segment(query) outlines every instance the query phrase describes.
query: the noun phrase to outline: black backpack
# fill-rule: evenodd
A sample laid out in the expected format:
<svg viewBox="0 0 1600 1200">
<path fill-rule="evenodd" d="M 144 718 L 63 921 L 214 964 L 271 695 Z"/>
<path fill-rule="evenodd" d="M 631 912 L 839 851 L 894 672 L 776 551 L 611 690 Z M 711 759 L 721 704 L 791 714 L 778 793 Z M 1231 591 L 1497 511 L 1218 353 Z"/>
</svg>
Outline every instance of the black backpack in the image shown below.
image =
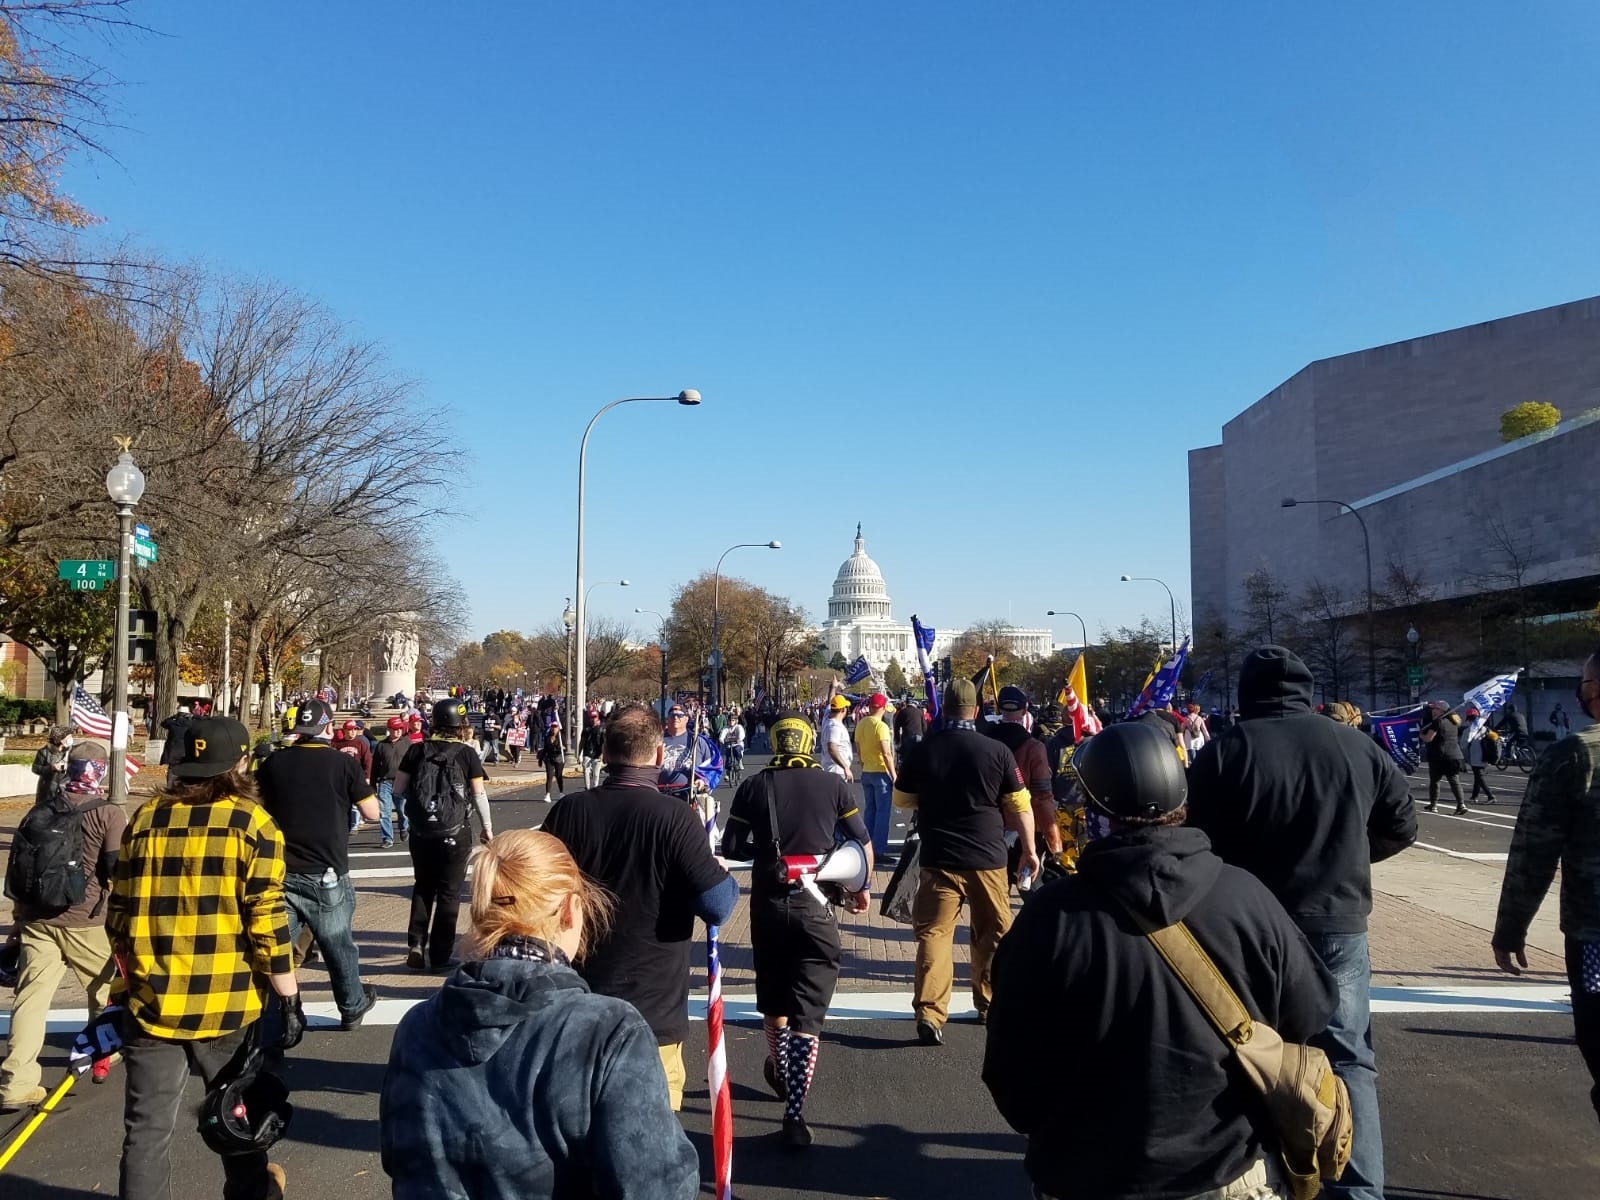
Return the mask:
<svg viewBox="0 0 1600 1200">
<path fill-rule="evenodd" d="M 77 808 L 66 795 L 55 788 L 48 799 L 34 805 L 24 817 L 14 836 L 4 883 L 4 896 L 26 905 L 56 914 L 84 901 L 87 886 L 83 860 L 83 818 L 88 812 L 111 802 L 105 799 Z"/>
<path fill-rule="evenodd" d="M 426 840 L 452 837 L 460 834 L 469 821 L 468 782 L 450 743 L 424 743 L 424 752 L 409 782 L 406 810 L 412 837 Z"/>
</svg>

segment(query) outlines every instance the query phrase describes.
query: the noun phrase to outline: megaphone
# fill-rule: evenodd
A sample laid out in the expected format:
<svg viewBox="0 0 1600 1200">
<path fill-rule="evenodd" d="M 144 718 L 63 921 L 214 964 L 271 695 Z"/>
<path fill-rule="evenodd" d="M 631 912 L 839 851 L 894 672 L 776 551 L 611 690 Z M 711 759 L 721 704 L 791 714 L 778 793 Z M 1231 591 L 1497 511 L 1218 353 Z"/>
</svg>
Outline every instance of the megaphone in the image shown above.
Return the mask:
<svg viewBox="0 0 1600 1200">
<path fill-rule="evenodd" d="M 865 849 L 859 841 L 846 840 L 824 856 L 785 856 L 783 860 L 787 882 L 798 884 L 824 903 L 828 903 L 817 884 L 833 884 L 846 893 L 855 893 L 866 887 L 869 877 L 868 861 Z"/>
</svg>

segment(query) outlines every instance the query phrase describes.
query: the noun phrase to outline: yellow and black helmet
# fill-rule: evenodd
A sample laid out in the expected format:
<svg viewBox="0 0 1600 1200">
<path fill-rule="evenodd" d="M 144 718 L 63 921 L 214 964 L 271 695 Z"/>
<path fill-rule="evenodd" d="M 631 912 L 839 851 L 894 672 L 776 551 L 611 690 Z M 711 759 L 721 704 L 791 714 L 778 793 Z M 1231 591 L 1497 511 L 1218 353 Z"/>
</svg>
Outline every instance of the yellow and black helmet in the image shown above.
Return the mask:
<svg viewBox="0 0 1600 1200">
<path fill-rule="evenodd" d="M 434 730 L 455 729 L 469 724 L 467 704 L 459 698 L 447 698 L 435 703 L 432 712 L 432 726 Z"/>
<path fill-rule="evenodd" d="M 783 714 L 769 728 L 769 737 L 774 754 L 780 756 L 812 756 L 815 745 L 815 733 L 809 722 L 797 712 L 790 711 Z"/>
</svg>

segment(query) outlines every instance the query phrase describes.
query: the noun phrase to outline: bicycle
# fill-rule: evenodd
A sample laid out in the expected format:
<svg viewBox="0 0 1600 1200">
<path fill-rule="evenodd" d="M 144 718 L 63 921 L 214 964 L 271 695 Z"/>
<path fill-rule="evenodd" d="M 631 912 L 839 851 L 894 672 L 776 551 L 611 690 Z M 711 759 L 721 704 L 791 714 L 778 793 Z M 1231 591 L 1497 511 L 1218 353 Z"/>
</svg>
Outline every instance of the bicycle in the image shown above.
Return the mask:
<svg viewBox="0 0 1600 1200">
<path fill-rule="evenodd" d="M 724 781 L 736 789 L 742 779 L 744 750 L 743 746 L 731 745 L 725 748 L 726 762 L 725 766 Z"/>
<path fill-rule="evenodd" d="M 1525 774 L 1530 774 L 1535 764 L 1537 755 L 1528 738 L 1520 737 L 1506 740 L 1494 765 L 1498 771 L 1505 772 L 1514 766 Z"/>
</svg>

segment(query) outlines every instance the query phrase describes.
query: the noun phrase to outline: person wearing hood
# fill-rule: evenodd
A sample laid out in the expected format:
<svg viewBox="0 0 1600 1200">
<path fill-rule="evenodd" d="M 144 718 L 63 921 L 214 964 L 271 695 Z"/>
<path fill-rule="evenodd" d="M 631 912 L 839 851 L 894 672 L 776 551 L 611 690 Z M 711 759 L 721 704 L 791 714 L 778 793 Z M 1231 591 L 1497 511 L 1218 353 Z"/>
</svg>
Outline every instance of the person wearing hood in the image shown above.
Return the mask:
<svg viewBox="0 0 1600 1200">
<path fill-rule="evenodd" d="M 493 838 L 476 859 L 472 886 L 469 960 L 456 969 L 439 992 L 407 1014 L 397 1027 L 380 1098 L 380 1158 L 397 1200 L 433 1200 L 441 1196 L 471 1196 L 479 1200 L 548 1200 L 583 1197 L 691 1200 L 699 1191 L 699 1157 L 669 1107 L 667 1083 L 653 1034 L 638 1011 L 625 1001 L 592 993 L 570 964 L 581 956 L 588 940 L 607 925 L 614 901 L 583 875 L 561 841 L 540 830 L 513 830 Z"/>
<path fill-rule="evenodd" d="M 1370 1013 L 1371 970 L 1366 927 L 1371 908 L 1371 864 L 1395 855 L 1416 841 L 1416 815 L 1405 775 L 1378 743 L 1355 728 L 1321 716 L 1312 708 L 1313 675 L 1297 656 L 1279 645 L 1251 651 L 1241 666 L 1238 690 L 1241 721 L 1202 749 L 1191 768 L 1189 786 L 1190 823 L 1205 831 L 1220 858 L 1253 874 L 1275 895 L 1339 983 L 1339 1005 L 1326 1030 L 1310 1041 L 1324 1051 L 1349 1092 L 1355 1129 L 1350 1163 L 1339 1183 L 1326 1185 L 1323 1195 L 1354 1200 L 1383 1200 L 1383 1151 Z"/>
<path fill-rule="evenodd" d="M 1338 1001 L 1338 986 L 1292 921 L 1259 880 L 1216 856 L 1205 833 L 1186 825 L 1184 771 L 1163 731 L 1138 720 L 1110 726 L 1085 742 L 1072 760 L 1084 796 L 1110 823 L 1110 833 L 1081 852 L 1077 873 L 1042 889 L 1023 908 L 997 954 L 982 1076 L 1001 1116 L 1029 1140 L 1025 1165 L 1038 1197 L 1079 1197 L 1085 1200 L 1187 1200 L 1192 1197 L 1278 1200 L 1282 1183 L 1274 1135 L 1266 1126 L 1259 1095 L 1230 1069 L 1231 1052 L 1187 988 L 1145 933 L 1183 922 L 1255 1019 L 1271 1025 L 1286 1042 L 1304 1042 L 1324 1028 Z M 1071 1028 L 1074 1051 L 1040 1070 L 1039 1029 Z"/>
</svg>

